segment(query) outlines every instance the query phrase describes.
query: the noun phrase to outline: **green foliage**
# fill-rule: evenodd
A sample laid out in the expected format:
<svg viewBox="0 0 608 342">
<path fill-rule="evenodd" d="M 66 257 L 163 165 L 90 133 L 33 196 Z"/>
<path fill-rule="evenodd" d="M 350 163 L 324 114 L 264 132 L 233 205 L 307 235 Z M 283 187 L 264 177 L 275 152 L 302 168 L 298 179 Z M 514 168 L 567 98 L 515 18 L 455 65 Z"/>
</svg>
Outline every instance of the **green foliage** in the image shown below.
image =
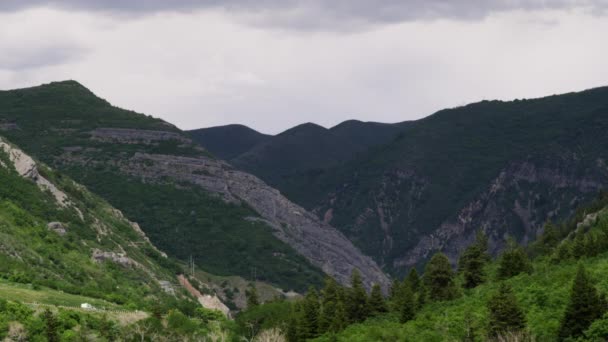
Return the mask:
<svg viewBox="0 0 608 342">
<path fill-rule="evenodd" d="M 250 285 L 246 291 L 247 307 L 248 308 L 253 308 L 259 305 L 260 304 L 256 286 L 254 285 L 256 284 L 250 284 Z"/>
<path fill-rule="evenodd" d="M 421 281 L 420 277 L 416 269 L 412 268 L 408 274 L 407 278 L 405 280 L 405 284 L 409 286 L 413 292 L 418 292 L 423 285 Z"/>
<path fill-rule="evenodd" d="M 363 321 L 369 316 L 370 312 L 367 293 L 363 285 L 359 271 L 355 269 L 352 273 L 351 278 L 351 287 L 347 291 L 345 302 L 345 306 L 349 323 L 354 323 Z"/>
<path fill-rule="evenodd" d="M 426 265 L 424 277 L 425 283 L 428 288 L 430 299 L 439 301 L 444 300 L 448 300 L 456 298 L 458 295 L 458 291 L 454 279 L 454 275 L 447 256 L 441 253 L 436 253 Z"/>
<path fill-rule="evenodd" d="M 484 268 L 489 258 L 487 251 L 487 237 L 482 232 L 478 232 L 477 237 L 477 241 L 466 249 L 461 255 L 459 261 L 459 271 L 462 272 L 464 280 L 463 287 L 469 289 L 477 286 L 484 282 L 486 277 Z"/>
<path fill-rule="evenodd" d="M 320 310 L 318 292 L 313 287 L 310 288 L 301 304 L 300 308 L 301 312 L 299 316 L 300 320 L 298 324 L 298 335 L 301 340 L 305 340 L 317 337 L 319 334 L 319 316 Z"/>
<path fill-rule="evenodd" d="M 387 308 L 383 294 L 381 289 L 378 284 L 374 284 L 371 291 L 369 301 L 369 305 L 370 313 L 373 315 L 387 312 Z"/>
<path fill-rule="evenodd" d="M 400 316 L 400 322 L 405 323 L 413 319 L 414 319 L 417 309 L 417 305 L 415 301 L 414 294 L 410 286 L 404 286 L 404 287 L 400 296 L 401 296 L 399 312 Z"/>
<path fill-rule="evenodd" d="M 520 332 L 524 330 L 526 326 L 526 320 L 524 312 L 521 309 L 510 285 L 505 283 L 501 283 L 497 292 L 488 301 L 487 305 L 489 312 L 489 324 L 488 331 L 490 336 L 493 337 L 504 335 L 511 333 Z"/>
<path fill-rule="evenodd" d="M 594 321 L 602 316 L 606 310 L 606 303 L 601 300 L 584 267 L 580 264 L 571 289 L 570 299 L 560 326 L 559 334 L 560 338 L 577 337 L 582 336 L 584 332 Z"/>
<path fill-rule="evenodd" d="M 532 272 L 532 266 L 525 250 L 519 246 L 512 240 L 509 240 L 507 249 L 501 254 L 499 261 L 499 267 L 497 273 L 497 279 L 507 279 L 522 273 L 528 273 Z"/>
</svg>

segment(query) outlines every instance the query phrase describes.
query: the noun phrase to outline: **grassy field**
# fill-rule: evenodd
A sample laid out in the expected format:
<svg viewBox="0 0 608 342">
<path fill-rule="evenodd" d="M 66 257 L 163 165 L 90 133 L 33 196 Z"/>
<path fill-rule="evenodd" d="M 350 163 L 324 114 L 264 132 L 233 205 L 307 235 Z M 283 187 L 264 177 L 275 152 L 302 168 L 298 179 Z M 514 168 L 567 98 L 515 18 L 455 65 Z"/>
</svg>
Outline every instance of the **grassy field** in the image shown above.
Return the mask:
<svg viewBox="0 0 608 342">
<path fill-rule="evenodd" d="M 88 303 L 97 308 L 113 310 L 120 310 L 121 306 L 102 300 L 84 296 L 74 295 L 42 287 L 36 290 L 30 285 L 12 283 L 4 280 L 0 280 L 0 298 L 3 299 L 25 303 L 38 303 L 58 306 L 79 307 L 83 303 Z"/>
</svg>

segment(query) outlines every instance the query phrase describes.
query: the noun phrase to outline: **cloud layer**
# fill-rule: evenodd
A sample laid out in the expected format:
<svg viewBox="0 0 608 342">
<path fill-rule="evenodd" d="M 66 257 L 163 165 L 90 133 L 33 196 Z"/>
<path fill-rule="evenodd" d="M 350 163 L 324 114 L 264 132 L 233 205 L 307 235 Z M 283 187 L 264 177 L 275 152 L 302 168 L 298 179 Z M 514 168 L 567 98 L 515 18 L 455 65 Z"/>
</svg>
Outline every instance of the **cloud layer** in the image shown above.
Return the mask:
<svg viewBox="0 0 608 342">
<path fill-rule="evenodd" d="M 22 5 L 23 1 L 3 0 L 0 7 L 0 89 L 8 89 L 67 79 L 75 79 L 116 105 L 161 117 L 183 128 L 194 128 L 240 122 L 267 133 L 274 133 L 303 122 L 315 122 L 329 127 L 347 119 L 393 122 L 420 118 L 440 109 L 486 99 L 526 98 L 578 90 L 608 84 L 608 47 L 602 43 L 608 34 L 608 21 L 598 14 L 603 2 L 588 2 L 581 6 L 569 6 L 567 1 L 547 6 L 540 2 L 521 1 L 495 2 L 459 1 L 460 8 L 451 1 L 408 1 L 409 12 L 398 1 L 306 1 L 306 7 L 295 1 L 258 1 L 250 8 L 245 1 L 186 1 L 28 1 L 28 6 Z"/>
<path fill-rule="evenodd" d="M 584 9 L 594 14 L 604 14 L 608 6 L 608 0 L 420 0 L 233 0 L 103 0 L 3 0 L 0 4 L 0 11 L 9 12 L 38 7 L 48 7 L 71 11 L 98 11 L 115 14 L 146 15 L 164 12 L 178 12 L 185 13 L 201 10 L 223 10 L 240 16 L 248 22 L 264 26 L 274 26 L 291 29 L 320 29 L 325 30 L 366 27 L 389 23 L 395 23 L 419 20 L 451 19 L 460 20 L 478 20 L 496 13 L 515 10 L 534 11 L 552 9 Z"/>
</svg>

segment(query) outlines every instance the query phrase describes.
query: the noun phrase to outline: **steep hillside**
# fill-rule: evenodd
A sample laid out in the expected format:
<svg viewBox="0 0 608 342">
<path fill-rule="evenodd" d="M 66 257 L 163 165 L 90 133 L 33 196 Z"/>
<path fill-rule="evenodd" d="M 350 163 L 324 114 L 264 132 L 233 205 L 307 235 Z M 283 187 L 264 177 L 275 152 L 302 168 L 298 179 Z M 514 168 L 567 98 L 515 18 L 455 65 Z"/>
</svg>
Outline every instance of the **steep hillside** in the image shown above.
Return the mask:
<svg viewBox="0 0 608 342">
<path fill-rule="evenodd" d="M 174 261 L 163 256 L 148 240 L 137 224 L 129 221 L 123 217 L 122 213 L 68 178 L 36 162 L 21 150 L 0 136 L 0 277 L 12 282 L 33 284 L 67 292 L 106 300 L 110 302 L 143 308 L 162 301 L 171 301 L 178 289 L 172 286 L 175 275 L 181 269 Z"/>
<path fill-rule="evenodd" d="M 268 140 L 270 136 L 258 132 L 248 127 L 241 125 L 227 125 L 193 130 L 188 132 L 194 141 L 198 142 L 215 156 L 224 160 L 229 160 L 247 151 L 255 146 Z"/>
<path fill-rule="evenodd" d="M 214 158 L 185 134 L 164 121 L 113 107 L 76 82 L 67 81 L 26 89 L 0 92 L 0 118 L 2 133 L 29 152 L 74 178 L 124 212 L 127 217 L 140 223 L 153 243 L 172 256 L 185 260 L 191 257 L 204 270 L 221 275 L 239 275 L 250 278 L 254 269 L 259 280 L 269 281 L 286 289 L 303 289 L 308 283 L 319 283 L 324 272 L 345 282 L 353 268 L 361 269 L 367 282 L 387 284 L 387 278 L 373 261 L 363 255 L 341 233 L 283 197 L 280 193 L 253 176 L 236 170 L 226 163 Z"/>
<path fill-rule="evenodd" d="M 425 119 L 414 122 L 394 141 L 325 174 L 319 182 L 328 193 L 315 210 L 330 223 L 340 228 L 360 246 L 387 266 L 403 270 L 426 258 L 434 251 L 442 250 L 453 257 L 473 239 L 475 230 L 481 227 L 488 233 L 493 253 L 501 248 L 504 234 L 509 234 L 524 242 L 535 238 L 544 221 L 567 217 L 578 204 L 587 201 L 608 184 L 608 170 L 605 164 L 608 148 L 608 137 L 603 133 L 608 127 L 608 87 L 594 90 L 539 99 L 509 102 L 488 101 L 439 112 Z"/>
</svg>

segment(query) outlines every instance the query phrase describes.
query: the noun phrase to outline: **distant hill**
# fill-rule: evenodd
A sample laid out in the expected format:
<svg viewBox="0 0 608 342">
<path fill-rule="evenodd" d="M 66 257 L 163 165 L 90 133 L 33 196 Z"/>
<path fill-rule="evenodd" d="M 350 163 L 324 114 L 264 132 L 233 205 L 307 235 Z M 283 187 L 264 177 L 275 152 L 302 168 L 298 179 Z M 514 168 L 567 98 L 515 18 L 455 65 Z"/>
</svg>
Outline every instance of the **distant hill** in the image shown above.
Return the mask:
<svg viewBox="0 0 608 342">
<path fill-rule="evenodd" d="M 258 144 L 269 140 L 271 136 L 260 133 L 246 126 L 234 124 L 235 125 L 229 125 L 206 128 L 189 131 L 191 137 L 220 159 L 229 160 L 247 151 Z"/>
<path fill-rule="evenodd" d="M 252 173 L 279 189 L 289 197 L 298 198 L 315 196 L 310 191 L 291 188 L 293 183 L 300 183 L 303 178 L 310 179 L 316 177 L 328 169 L 336 166 L 366 151 L 371 147 L 385 143 L 396 137 L 397 133 L 407 126 L 407 122 L 396 124 L 387 124 L 349 120 L 329 129 L 312 123 L 305 123 L 289 129 L 275 136 L 258 136 L 250 129 L 243 126 L 234 126 L 219 127 L 189 131 L 193 138 L 213 154 L 225 159 L 238 168 Z M 256 144 L 252 144 L 246 149 L 242 139 L 234 136 L 236 131 L 243 133 L 248 142 L 259 140 Z M 239 154 L 226 153 L 227 150 L 233 151 L 240 150 Z M 257 139 L 247 139 L 254 134 Z"/>
</svg>

